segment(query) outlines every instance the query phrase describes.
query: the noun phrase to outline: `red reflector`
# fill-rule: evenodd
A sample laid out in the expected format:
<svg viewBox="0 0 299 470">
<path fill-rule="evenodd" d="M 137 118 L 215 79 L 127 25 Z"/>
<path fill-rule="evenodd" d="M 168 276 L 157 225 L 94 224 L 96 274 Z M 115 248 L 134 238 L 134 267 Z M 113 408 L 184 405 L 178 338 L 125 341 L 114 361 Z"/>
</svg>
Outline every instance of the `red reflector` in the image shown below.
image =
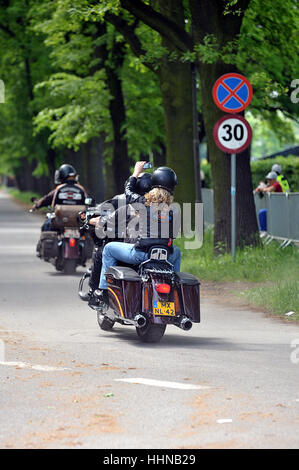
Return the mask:
<svg viewBox="0 0 299 470">
<path fill-rule="evenodd" d="M 76 243 L 75 239 L 73 238 L 72 237 L 69 241 L 70 248 L 71 247 L 75 247 Z"/>
<path fill-rule="evenodd" d="M 171 286 L 167 284 L 156 284 L 155 287 L 157 292 L 160 293 L 168 294 L 170 292 Z"/>
</svg>

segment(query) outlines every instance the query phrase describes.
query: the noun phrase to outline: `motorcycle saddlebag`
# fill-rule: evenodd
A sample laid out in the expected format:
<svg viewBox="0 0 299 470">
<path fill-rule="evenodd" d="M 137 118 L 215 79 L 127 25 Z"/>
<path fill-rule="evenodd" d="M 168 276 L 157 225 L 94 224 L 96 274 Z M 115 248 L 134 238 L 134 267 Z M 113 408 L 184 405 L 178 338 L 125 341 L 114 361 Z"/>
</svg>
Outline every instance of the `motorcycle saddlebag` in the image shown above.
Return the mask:
<svg viewBox="0 0 299 470">
<path fill-rule="evenodd" d="M 188 273 L 180 272 L 176 273 L 177 278 L 180 288 L 180 301 L 183 314 L 190 318 L 194 322 L 200 322 L 200 283 L 198 279 L 193 275 Z"/>
<path fill-rule="evenodd" d="M 91 237 L 87 234 L 85 235 L 85 239 L 82 240 L 83 244 L 82 245 L 82 257 L 84 260 L 91 259 L 93 255 L 94 245 L 94 243 Z"/>
<path fill-rule="evenodd" d="M 42 232 L 41 235 L 41 257 L 44 259 L 56 258 L 58 255 L 58 241 L 57 232 L 51 231 L 47 232 Z"/>
<path fill-rule="evenodd" d="M 61 229 L 65 227 L 78 227 L 78 212 L 86 210 L 85 206 L 81 205 L 67 206 L 69 205 L 56 205 L 55 208 L 55 221 L 53 221 L 53 222 L 56 228 L 57 225 L 57 228 Z"/>
<path fill-rule="evenodd" d="M 107 282 L 109 295 L 109 304 L 123 318 L 133 319 L 135 315 L 141 312 L 141 279 L 137 272 L 132 269 L 133 268 L 127 267 L 114 266 L 109 268 L 105 274 Z"/>
</svg>

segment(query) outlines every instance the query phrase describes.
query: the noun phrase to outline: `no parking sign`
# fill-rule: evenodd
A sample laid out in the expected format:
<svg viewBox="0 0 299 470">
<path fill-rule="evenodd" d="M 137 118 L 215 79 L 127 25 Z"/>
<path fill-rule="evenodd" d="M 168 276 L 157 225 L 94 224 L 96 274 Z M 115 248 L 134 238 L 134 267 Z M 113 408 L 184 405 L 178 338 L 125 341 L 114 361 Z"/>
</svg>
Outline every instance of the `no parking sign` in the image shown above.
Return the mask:
<svg viewBox="0 0 299 470">
<path fill-rule="evenodd" d="M 247 108 L 252 99 L 253 91 L 250 83 L 247 78 L 240 74 L 234 73 L 229 73 L 220 77 L 215 83 L 213 89 L 213 98 L 216 105 L 223 111 L 227 113 L 238 113 Z"/>
<path fill-rule="evenodd" d="M 236 243 L 236 154 L 245 150 L 250 144 L 252 137 L 252 131 L 248 122 L 241 116 L 236 114 L 247 108 L 251 101 L 253 93 L 251 85 L 246 77 L 240 74 L 234 73 L 229 73 L 222 76 L 215 82 L 212 93 L 215 104 L 224 112 L 229 113 L 218 120 L 213 129 L 213 135 L 216 145 L 224 152 L 231 154 L 231 240 L 233 261 L 235 261 Z"/>
</svg>

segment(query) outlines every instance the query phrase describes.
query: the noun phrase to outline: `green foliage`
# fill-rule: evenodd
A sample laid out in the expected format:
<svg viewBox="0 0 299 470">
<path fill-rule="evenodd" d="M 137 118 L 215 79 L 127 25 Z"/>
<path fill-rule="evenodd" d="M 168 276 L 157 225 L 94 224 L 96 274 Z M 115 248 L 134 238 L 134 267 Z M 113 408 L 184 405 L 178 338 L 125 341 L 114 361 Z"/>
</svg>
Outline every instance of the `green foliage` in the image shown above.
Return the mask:
<svg viewBox="0 0 299 470">
<path fill-rule="evenodd" d="M 134 58 L 128 53 L 122 72 L 122 80 L 126 106 L 127 111 L 126 115 L 127 119 L 126 128 L 129 150 L 129 155 L 137 159 L 142 155 L 147 155 L 160 148 L 165 139 L 163 110 L 162 101 L 158 80 L 154 73 L 145 67 L 139 59 Z"/>
<path fill-rule="evenodd" d="M 278 162 L 282 167 L 283 173 L 285 177 L 286 177 L 293 192 L 299 192 L 299 157 L 293 156 L 285 157 L 279 156 L 272 159 L 263 159 L 255 160 L 251 162 L 252 177 L 254 187 L 257 187 L 260 181 L 265 181 L 266 174 L 270 171 L 273 164 Z"/>
<path fill-rule="evenodd" d="M 108 108 L 109 100 L 109 96 L 104 78 L 105 74 L 104 70 L 100 70 L 90 77 L 81 78 L 72 74 L 62 73 L 54 74 L 48 81 L 42 82 L 36 86 L 36 91 L 45 92 L 49 94 L 48 98 L 51 103 L 51 107 L 47 107 L 40 111 L 34 121 L 36 128 L 36 133 L 46 128 L 50 129 L 51 133 L 49 141 L 55 147 L 63 146 L 78 149 L 82 143 L 86 143 L 93 137 L 98 136 L 102 132 L 110 130 L 110 122 Z"/>
<path fill-rule="evenodd" d="M 265 181 L 265 177 L 271 170 L 271 168 L 274 163 L 278 163 L 282 166 L 283 172 L 288 181 L 293 192 L 299 192 L 299 156 L 290 156 L 286 157 L 278 156 L 272 159 L 258 159 L 251 161 L 251 167 L 253 186 L 254 188 L 257 187 L 260 181 Z M 201 167 L 205 174 L 206 178 L 206 188 L 213 188 L 210 164 L 205 160 L 201 163 Z"/>
<path fill-rule="evenodd" d="M 257 116 L 252 114 L 250 111 L 246 113 L 246 117 L 252 127 L 253 133 L 253 137 L 251 145 L 251 153 L 252 157 L 257 158 L 272 154 L 277 152 L 281 149 L 293 147 L 299 144 L 299 125 L 292 120 L 284 117 L 280 111 L 270 112 L 265 117 L 265 114 Z"/>
<path fill-rule="evenodd" d="M 291 0 L 279 1 L 281 0 L 251 0 L 243 21 L 239 44 L 239 49 L 237 59 L 238 68 L 250 79 L 254 89 L 254 93 L 250 110 L 260 114 L 279 109 L 285 114 L 293 118 L 298 118 L 298 106 L 290 101 L 290 85 L 292 80 L 299 76 L 299 63 L 296 59 L 299 53 L 298 32 L 298 5 Z"/>
<path fill-rule="evenodd" d="M 30 12 L 28 8 L 32 6 L 33 0 L 28 3 L 18 0 L 12 0 L 8 6 L 0 6 L 0 46 L 1 50 L 0 63 L 0 76 L 5 84 L 5 103 L 0 105 L 0 122 L 1 128 L 0 151 L 0 172 L 12 175 L 16 173 L 20 166 L 20 159 L 26 157 L 30 162 L 34 161 L 45 162 L 48 149 L 47 138 L 44 132 L 37 137 L 33 137 L 33 130 L 32 119 L 35 112 L 33 90 L 34 84 L 43 79 L 50 69 L 48 51 L 44 48 L 42 35 L 33 32 L 30 21 Z"/>
<path fill-rule="evenodd" d="M 39 84 L 35 88 L 40 107 L 40 112 L 34 121 L 37 133 L 45 129 L 50 129 L 50 144 L 54 146 L 79 148 L 81 144 L 96 136 L 103 135 L 107 143 L 113 141 L 113 132 L 109 109 L 111 95 L 108 91 L 108 76 L 107 67 L 114 68 L 121 78 L 126 107 L 126 121 L 123 126 L 126 130 L 126 134 L 130 156 L 137 158 L 142 154 L 147 154 L 159 148 L 164 139 L 163 111 L 160 91 L 155 75 L 142 64 L 147 61 L 157 62 L 165 52 L 164 48 L 159 49 L 160 37 L 145 26 L 140 27 L 143 45 L 151 43 L 152 47 L 147 49 L 148 55 L 138 58 L 132 55 L 130 48 L 126 47 L 126 59 L 120 71 L 114 63 L 113 50 L 114 42 L 122 42 L 123 38 L 112 25 L 103 22 L 103 15 L 112 6 L 111 2 L 103 2 L 99 5 L 91 6 L 92 2 L 68 1 L 56 2 L 56 6 L 51 15 L 36 23 L 34 28 L 46 35 L 45 44 L 52 48 L 51 58 L 56 67 L 64 71 L 51 75 L 49 79 Z M 112 148 L 107 145 L 107 158 L 111 157 L 108 153 Z"/>
</svg>

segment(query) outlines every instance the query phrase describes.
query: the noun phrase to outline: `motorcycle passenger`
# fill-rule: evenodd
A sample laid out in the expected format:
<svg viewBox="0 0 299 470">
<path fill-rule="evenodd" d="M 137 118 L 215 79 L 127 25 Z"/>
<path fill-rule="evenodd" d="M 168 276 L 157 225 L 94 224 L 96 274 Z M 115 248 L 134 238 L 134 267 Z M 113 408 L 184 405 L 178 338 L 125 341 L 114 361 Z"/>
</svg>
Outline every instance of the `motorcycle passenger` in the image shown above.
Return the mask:
<svg viewBox="0 0 299 470">
<path fill-rule="evenodd" d="M 99 206 L 98 211 L 94 211 L 94 216 L 88 222 L 89 226 L 97 227 L 99 223 L 105 225 L 107 233 L 113 232 L 116 238 L 110 238 L 107 236 L 104 240 L 95 236 L 94 238 L 95 244 L 97 248 L 94 254 L 93 261 L 93 265 L 89 282 L 89 291 L 85 294 L 80 295 L 80 298 L 85 301 L 89 301 L 89 305 L 93 305 L 97 302 L 93 297 L 93 293 L 99 286 L 102 263 L 102 255 L 104 246 L 108 243 L 118 239 L 123 242 L 127 240 L 130 236 L 127 232 L 123 233 L 115 233 L 115 230 L 118 225 L 118 220 L 121 218 L 126 221 L 125 228 L 136 215 L 132 206 L 129 206 L 129 199 L 125 193 L 116 196 L 112 199 L 103 203 Z M 151 190 L 151 179 L 152 177 L 150 173 L 141 173 L 137 178 L 135 190 L 139 197 L 142 196 Z M 103 208 L 108 207 L 108 203 L 114 207 L 115 211 L 109 214 L 103 215 Z M 97 216 L 97 212 L 102 215 Z"/>
<path fill-rule="evenodd" d="M 145 209 L 145 217 L 140 217 L 139 228 L 139 235 L 136 243 L 124 243 L 112 242 L 105 246 L 103 251 L 102 266 L 99 289 L 95 291 L 94 296 L 100 301 L 108 303 L 108 294 L 105 273 L 110 266 L 115 266 L 119 262 L 123 262 L 127 264 L 138 265 L 148 259 L 148 254 L 150 247 L 158 245 L 164 245 L 169 251 L 169 260 L 174 266 L 174 271 L 180 271 L 180 251 L 177 246 L 173 246 L 173 240 L 176 236 L 178 232 L 180 223 L 180 215 L 176 211 L 176 206 L 174 209 L 169 207 L 173 201 L 173 191 L 178 182 L 176 174 L 172 169 L 165 167 L 161 167 L 154 171 L 152 175 L 152 189 L 142 197 L 136 193 L 136 185 L 138 177 L 142 171 L 145 162 L 137 162 L 133 174 L 129 179 L 126 185 L 125 192 L 128 201 L 132 203 L 137 203 L 142 204 Z M 152 236 L 151 230 L 153 219 L 158 222 L 158 233 L 154 232 L 156 236 Z M 168 236 L 163 237 L 167 232 Z"/>
</svg>

